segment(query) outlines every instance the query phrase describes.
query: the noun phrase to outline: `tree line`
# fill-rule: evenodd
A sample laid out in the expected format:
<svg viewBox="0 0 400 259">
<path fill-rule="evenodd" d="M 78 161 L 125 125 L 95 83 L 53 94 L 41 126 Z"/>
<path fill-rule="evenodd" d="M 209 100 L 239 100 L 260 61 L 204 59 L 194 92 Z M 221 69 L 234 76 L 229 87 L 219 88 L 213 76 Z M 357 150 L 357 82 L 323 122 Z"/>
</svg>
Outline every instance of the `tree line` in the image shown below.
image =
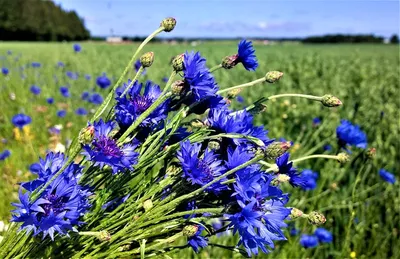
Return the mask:
<svg viewBox="0 0 400 259">
<path fill-rule="evenodd" d="M 384 43 L 384 37 L 376 36 L 371 34 L 365 35 L 356 35 L 336 34 L 332 34 L 334 35 L 313 36 L 305 38 L 301 41 L 304 43 Z M 397 35 L 393 35 L 389 40 L 390 43 L 399 43 L 399 40 Z"/>
<path fill-rule="evenodd" d="M 85 27 L 83 21 L 75 11 L 66 11 L 52 1 L 30 0 L 0 0 L 0 40 L 9 41 L 13 40 L 22 41 L 75 41 L 90 39 L 90 33 Z"/>
</svg>

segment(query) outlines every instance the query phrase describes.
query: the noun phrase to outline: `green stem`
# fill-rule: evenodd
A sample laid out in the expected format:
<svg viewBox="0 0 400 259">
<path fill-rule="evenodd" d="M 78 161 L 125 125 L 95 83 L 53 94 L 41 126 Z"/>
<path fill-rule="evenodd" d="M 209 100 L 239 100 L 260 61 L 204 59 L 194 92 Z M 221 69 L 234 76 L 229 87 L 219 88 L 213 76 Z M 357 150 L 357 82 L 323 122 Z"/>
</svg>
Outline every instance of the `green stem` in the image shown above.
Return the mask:
<svg viewBox="0 0 400 259">
<path fill-rule="evenodd" d="M 268 100 L 270 100 L 285 97 L 297 97 L 304 98 L 315 101 L 321 101 L 322 99 L 322 97 L 310 95 L 300 94 L 278 94 L 280 95 L 275 95 L 268 97 Z"/>
<path fill-rule="evenodd" d="M 211 73 L 221 68 L 222 68 L 222 64 L 218 64 L 220 65 L 217 65 L 213 67 L 210 69 L 209 70 L 210 74 Z"/>
<path fill-rule="evenodd" d="M 231 91 L 236 89 L 249 87 L 257 84 L 265 82 L 265 77 L 255 80 L 254 81 L 239 85 L 224 89 L 218 91 L 217 94 L 220 94 Z"/>
<path fill-rule="evenodd" d="M 168 90 L 171 85 L 172 85 L 172 81 L 173 81 L 176 75 L 176 71 L 174 70 L 171 74 L 162 93 L 163 94 L 165 94 Z"/>
<path fill-rule="evenodd" d="M 127 87 L 121 95 L 121 97 L 125 96 L 129 90 L 133 85 L 138 78 L 142 73 L 144 69 L 143 65 L 142 67 L 141 65 L 135 76 Z"/>
<path fill-rule="evenodd" d="M 315 154 L 317 155 L 312 155 L 299 158 L 291 161 L 291 162 L 295 163 L 309 159 L 317 158 L 321 158 L 332 159 L 337 160 L 338 158 L 338 156 L 334 155 L 329 155 L 319 154 Z"/>
</svg>

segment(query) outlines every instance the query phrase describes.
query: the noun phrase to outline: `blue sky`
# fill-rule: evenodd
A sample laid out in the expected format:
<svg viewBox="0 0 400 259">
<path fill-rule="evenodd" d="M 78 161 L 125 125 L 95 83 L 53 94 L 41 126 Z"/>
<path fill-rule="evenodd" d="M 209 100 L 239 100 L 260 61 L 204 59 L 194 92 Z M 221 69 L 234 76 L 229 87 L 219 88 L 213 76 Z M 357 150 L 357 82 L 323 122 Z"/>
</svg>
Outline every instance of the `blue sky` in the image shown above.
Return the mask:
<svg viewBox="0 0 400 259">
<path fill-rule="evenodd" d="M 171 16 L 177 18 L 177 25 L 174 31 L 167 36 L 176 37 L 300 37 L 333 33 L 370 33 L 387 37 L 394 33 L 399 33 L 399 2 L 395 0 L 386 1 L 382 0 L 315 0 L 311 1 L 295 0 L 256 0 L 161 0 L 53 0 L 65 9 L 70 10 L 76 10 L 85 21 L 87 27 L 93 35 L 100 36 L 116 35 L 145 36 L 153 31 L 164 17 Z"/>
</svg>

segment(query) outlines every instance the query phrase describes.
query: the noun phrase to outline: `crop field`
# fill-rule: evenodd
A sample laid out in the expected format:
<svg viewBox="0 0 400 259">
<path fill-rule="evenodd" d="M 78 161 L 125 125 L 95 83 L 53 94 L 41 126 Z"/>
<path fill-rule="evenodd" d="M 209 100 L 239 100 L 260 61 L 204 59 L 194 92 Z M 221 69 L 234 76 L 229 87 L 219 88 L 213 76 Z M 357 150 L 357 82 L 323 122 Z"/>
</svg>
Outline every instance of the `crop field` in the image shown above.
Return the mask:
<svg viewBox="0 0 400 259">
<path fill-rule="evenodd" d="M 367 134 L 368 147 L 377 149 L 373 159 L 364 159 L 366 150 L 353 148 L 346 151 L 351 157 L 351 161 L 343 165 L 334 160 L 310 159 L 296 165 L 300 170 L 311 169 L 318 173 L 317 187 L 312 190 L 291 190 L 291 198 L 289 205 L 307 211 L 317 210 L 323 213 L 327 220 L 323 227 L 333 233 L 333 242 L 306 249 L 299 244 L 300 234 L 312 234 L 316 228 L 301 219 L 291 222 L 285 234 L 288 240 L 277 242 L 275 250 L 267 255 L 260 254 L 259 258 L 400 258 L 400 190 L 399 186 L 400 158 L 400 105 L 399 46 L 386 45 L 265 45 L 254 43 L 259 66 L 255 72 L 246 71 L 240 65 L 230 70 L 219 69 L 213 73 L 221 89 L 249 82 L 261 78 L 269 71 L 277 70 L 285 73 L 279 81 L 273 84 L 263 83 L 244 89 L 231 105 L 238 108 L 250 105 L 260 98 L 283 93 L 306 94 L 320 96 L 331 93 L 343 102 L 342 106 L 331 108 L 324 107 L 320 103 L 294 97 L 281 98 L 267 101 L 265 111 L 255 116 L 259 125 L 265 124 L 270 138 L 283 139 L 294 142 L 290 152 L 292 158 L 314 154 L 334 155 L 340 152 L 336 135 L 336 129 L 343 118 L 357 125 Z M 137 45 L 111 45 L 100 43 L 81 43 L 82 51 L 75 54 L 71 43 L 0 43 L 0 67 L 8 68 L 8 75 L 0 74 L 0 153 L 8 149 L 12 154 L 0 162 L 0 220 L 7 225 L 10 219 L 11 202 L 18 200 L 18 183 L 31 178 L 30 165 L 45 155 L 48 150 L 62 151 L 86 124 L 91 115 L 98 106 L 92 98 L 96 93 L 105 98 L 111 88 L 102 89 L 96 85 L 96 78 L 104 73 L 111 81 L 111 86 L 116 82 L 129 61 Z M 140 81 L 151 80 L 163 87 L 172 70 L 170 64 L 170 58 L 187 50 L 200 51 L 207 61 L 209 68 L 219 64 L 225 56 L 234 54 L 237 50 L 237 42 L 206 42 L 195 46 L 188 44 L 175 45 L 156 43 L 147 45 L 144 51 L 153 51 L 155 55 L 154 64 L 141 76 Z M 230 252 L 213 244 L 214 237 L 207 248 L 196 254 L 188 249 L 170 256 L 174 258 L 242 258 L 240 253 Z M 21 130 L 13 126 L 12 117 L 20 113 L 29 115 L 33 121 Z M 378 173 L 383 168 L 396 176 L 396 182 L 391 184 L 383 180 Z M 227 246 L 235 246 L 237 238 L 227 236 L 222 243 Z M 131 79 L 136 70 L 132 67 L 128 75 Z M 48 104 L 48 98 L 53 98 L 54 103 Z M 81 97 L 87 91 L 89 98 Z"/>
</svg>

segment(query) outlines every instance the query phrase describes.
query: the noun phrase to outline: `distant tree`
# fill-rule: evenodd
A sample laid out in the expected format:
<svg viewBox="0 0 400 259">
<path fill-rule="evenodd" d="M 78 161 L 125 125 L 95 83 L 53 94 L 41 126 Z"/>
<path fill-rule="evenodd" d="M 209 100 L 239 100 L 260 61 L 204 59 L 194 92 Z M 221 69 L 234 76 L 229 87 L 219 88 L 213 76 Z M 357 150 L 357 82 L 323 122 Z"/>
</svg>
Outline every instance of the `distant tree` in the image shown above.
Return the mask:
<svg viewBox="0 0 400 259">
<path fill-rule="evenodd" d="M 303 39 L 303 43 L 383 43 L 383 37 L 380 37 L 372 35 L 349 35 L 339 34 L 336 34 L 332 35 L 314 36 Z"/>
<path fill-rule="evenodd" d="M 399 38 L 397 34 L 393 34 L 395 35 L 392 35 L 389 41 L 391 44 L 399 44 Z"/>
</svg>

